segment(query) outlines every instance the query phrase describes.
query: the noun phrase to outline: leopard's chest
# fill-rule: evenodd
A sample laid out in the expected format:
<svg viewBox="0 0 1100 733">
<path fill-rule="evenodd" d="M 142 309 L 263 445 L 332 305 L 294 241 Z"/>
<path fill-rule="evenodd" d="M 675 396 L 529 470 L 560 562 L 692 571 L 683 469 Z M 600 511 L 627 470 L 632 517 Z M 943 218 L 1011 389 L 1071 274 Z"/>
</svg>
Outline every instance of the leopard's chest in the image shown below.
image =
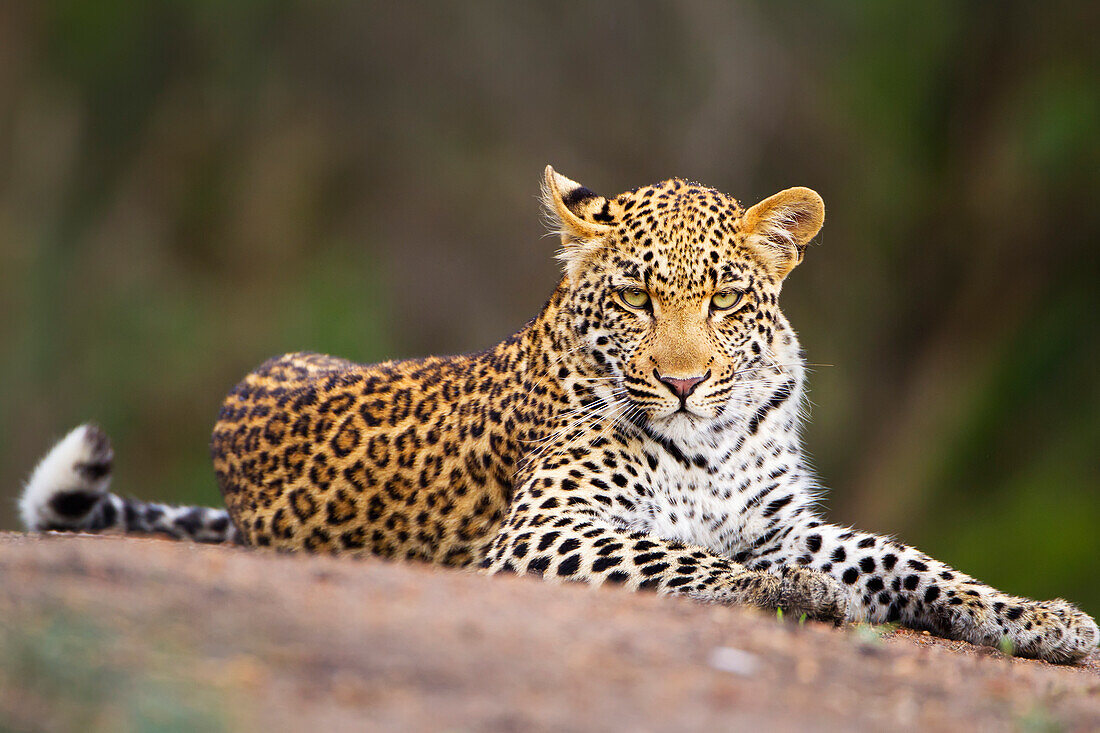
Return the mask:
<svg viewBox="0 0 1100 733">
<path fill-rule="evenodd" d="M 693 450 L 642 439 L 633 448 L 643 461 L 643 484 L 648 489 L 632 510 L 621 512 L 618 518 L 632 530 L 645 532 L 666 539 L 697 545 L 725 555 L 731 555 L 749 547 L 772 527 L 767 505 L 775 494 L 800 490 L 783 482 L 792 472 L 786 452 L 770 449 L 764 453 L 753 446 L 720 445 Z"/>
</svg>

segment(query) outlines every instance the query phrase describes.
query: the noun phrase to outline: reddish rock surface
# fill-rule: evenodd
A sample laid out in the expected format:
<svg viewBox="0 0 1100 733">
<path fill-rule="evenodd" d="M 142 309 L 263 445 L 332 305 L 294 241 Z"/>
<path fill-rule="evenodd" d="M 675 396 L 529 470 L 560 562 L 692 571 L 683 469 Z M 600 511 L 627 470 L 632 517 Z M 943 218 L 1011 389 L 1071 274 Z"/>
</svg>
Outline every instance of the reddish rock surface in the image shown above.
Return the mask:
<svg viewBox="0 0 1100 733">
<path fill-rule="evenodd" d="M 226 729 L 241 730 L 781 730 L 1100 730 L 1100 654 L 1073 668 L 1009 658 L 995 652 L 912 632 L 804 625 L 745 609 L 702 606 L 683 600 L 510 577 L 487 577 L 423 566 L 273 554 L 134 538 L 0 535 L 0 728 L 62 730 Z"/>
</svg>

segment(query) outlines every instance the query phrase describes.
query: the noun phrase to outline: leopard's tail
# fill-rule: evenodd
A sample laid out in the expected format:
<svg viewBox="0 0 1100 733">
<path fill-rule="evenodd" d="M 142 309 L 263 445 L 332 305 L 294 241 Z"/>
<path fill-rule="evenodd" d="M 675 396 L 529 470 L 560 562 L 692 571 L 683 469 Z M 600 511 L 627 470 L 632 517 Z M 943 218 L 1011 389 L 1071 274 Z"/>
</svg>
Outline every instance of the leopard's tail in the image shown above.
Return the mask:
<svg viewBox="0 0 1100 733">
<path fill-rule="evenodd" d="M 23 524 L 29 531 L 114 532 L 155 534 L 182 540 L 213 543 L 242 543 L 240 535 L 226 510 L 195 506 L 174 506 L 123 498 L 108 491 L 111 475 L 113 452 L 107 435 L 94 424 L 85 424 L 74 429 L 53 447 L 37 465 L 26 484 L 19 501 L 19 511 Z"/>
</svg>

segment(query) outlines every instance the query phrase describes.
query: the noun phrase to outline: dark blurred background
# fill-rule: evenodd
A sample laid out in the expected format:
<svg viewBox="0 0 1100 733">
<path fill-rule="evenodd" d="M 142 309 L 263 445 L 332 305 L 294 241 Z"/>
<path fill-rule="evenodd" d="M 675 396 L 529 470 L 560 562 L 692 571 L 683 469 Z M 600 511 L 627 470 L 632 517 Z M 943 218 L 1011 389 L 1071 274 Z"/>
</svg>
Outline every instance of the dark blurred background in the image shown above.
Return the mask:
<svg viewBox="0 0 1100 733">
<path fill-rule="evenodd" d="M 172 502 L 220 502 L 207 456 L 207 437 L 223 395 L 247 370 L 277 352 L 311 349 L 361 360 L 474 350 L 501 340 L 534 315 L 556 282 L 555 240 L 544 237 L 535 194 L 545 163 L 607 195 L 675 175 L 705 182 L 750 203 L 791 185 L 813 186 L 828 202 L 826 229 L 788 282 L 783 304 L 815 365 L 808 444 L 827 487 L 832 519 L 895 535 L 1008 591 L 1039 597 L 1065 595 L 1100 613 L 1100 327 L 1100 6 L 1096 3 L 794 2 L 408 3 L 171 0 L 0 3 L 0 485 L 0 528 L 16 527 L 13 498 L 37 457 L 73 424 L 95 418 L 114 436 L 118 491 Z"/>
</svg>

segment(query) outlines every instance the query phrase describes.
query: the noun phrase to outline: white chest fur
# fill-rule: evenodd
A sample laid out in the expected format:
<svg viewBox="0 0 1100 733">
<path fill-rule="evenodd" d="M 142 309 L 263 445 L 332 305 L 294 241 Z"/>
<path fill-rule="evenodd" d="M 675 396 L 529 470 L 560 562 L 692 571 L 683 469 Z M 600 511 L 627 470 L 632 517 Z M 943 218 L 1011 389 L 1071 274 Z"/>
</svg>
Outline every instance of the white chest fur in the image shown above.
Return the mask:
<svg viewBox="0 0 1100 733">
<path fill-rule="evenodd" d="M 785 514 L 812 502 L 812 480 L 803 468 L 797 444 L 791 441 L 778 441 L 763 433 L 741 441 L 735 435 L 715 445 L 689 447 L 640 435 L 631 448 L 645 458 L 645 478 L 650 491 L 634 509 L 619 516 L 630 529 L 646 532 L 662 538 L 701 546 L 721 554 L 732 555 L 751 546 L 775 527 Z"/>
</svg>

